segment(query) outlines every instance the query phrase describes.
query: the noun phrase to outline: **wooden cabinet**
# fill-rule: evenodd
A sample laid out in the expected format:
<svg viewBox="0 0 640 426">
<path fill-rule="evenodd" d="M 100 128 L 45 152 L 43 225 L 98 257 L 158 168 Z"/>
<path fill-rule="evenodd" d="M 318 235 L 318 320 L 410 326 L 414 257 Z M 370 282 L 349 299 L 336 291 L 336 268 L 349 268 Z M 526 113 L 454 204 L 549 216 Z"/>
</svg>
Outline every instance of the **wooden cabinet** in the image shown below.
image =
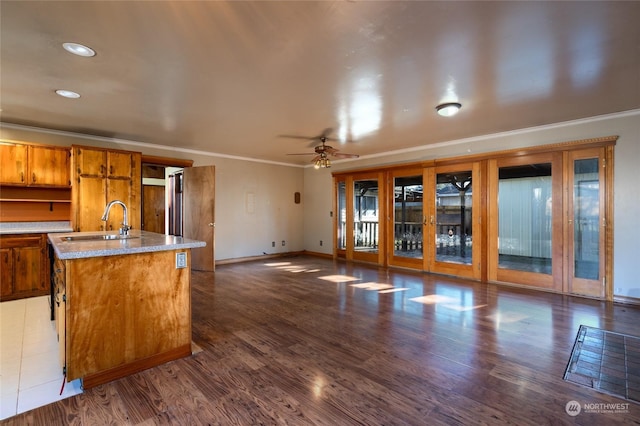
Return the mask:
<svg viewBox="0 0 640 426">
<path fill-rule="evenodd" d="M 5 184 L 19 184 L 23 185 L 27 183 L 27 152 L 28 150 L 26 145 L 10 144 L 0 144 L 0 183 Z"/>
<path fill-rule="evenodd" d="M 118 207 L 112 208 L 107 222 L 102 221 L 101 217 L 107 204 L 114 200 L 120 200 L 128 207 L 128 213 L 129 225 L 136 229 L 141 229 L 141 209 L 140 205 L 141 183 L 141 153 L 125 151 L 117 151 L 90 147 L 72 146 L 72 166 L 73 174 L 72 197 L 72 228 L 76 231 L 106 231 L 119 229 L 123 220 L 123 210 Z"/>
<path fill-rule="evenodd" d="M 45 187 L 69 187 L 71 183 L 70 178 L 70 149 L 66 147 L 18 144 L 0 144 L 0 184 Z"/>
<path fill-rule="evenodd" d="M 46 252 L 46 234 L 26 234 L 22 235 L 0 235 L 0 271 L 1 285 L 0 296 L 2 301 L 18 299 L 28 297 L 45 295 L 49 293 L 48 280 L 49 271 Z"/>
<path fill-rule="evenodd" d="M 67 187 L 71 185 L 70 176 L 70 149 L 65 147 L 57 147 L 29 146 L 28 155 L 29 185 L 34 186 L 63 186 Z"/>
<path fill-rule="evenodd" d="M 61 260 L 54 258 L 54 274 L 60 274 L 53 300 L 61 300 L 55 307 L 56 325 L 59 337 L 59 350 L 67 382 L 82 377 L 84 390 L 172 360 L 191 355 L 190 268 L 175 268 L 176 253 L 182 253 L 190 264 L 190 249 L 182 249 L 156 252 Z M 163 280 L 153 279 L 161 275 Z"/>
</svg>

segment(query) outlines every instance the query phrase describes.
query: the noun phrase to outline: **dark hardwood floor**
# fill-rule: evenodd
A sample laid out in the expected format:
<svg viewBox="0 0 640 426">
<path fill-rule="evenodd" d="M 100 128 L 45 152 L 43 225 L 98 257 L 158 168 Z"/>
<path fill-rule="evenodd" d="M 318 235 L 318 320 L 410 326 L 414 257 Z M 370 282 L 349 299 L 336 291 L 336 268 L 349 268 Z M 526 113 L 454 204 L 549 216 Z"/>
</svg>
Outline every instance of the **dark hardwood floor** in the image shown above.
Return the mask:
<svg viewBox="0 0 640 426">
<path fill-rule="evenodd" d="M 563 380 L 563 376 L 580 324 L 639 336 L 640 308 L 418 273 L 384 269 L 307 256 L 298 256 L 219 266 L 215 273 L 192 272 L 193 341 L 203 350 L 193 355 L 84 392 L 80 395 L 7 419 L 1 424 L 84 425 L 216 424 L 221 425 L 395 425 L 509 424 L 524 425 L 562 424 L 603 425 L 640 423 L 640 405 L 630 403 L 622 413 L 607 412 L 606 404 L 628 402 Z M 571 417 L 564 408 L 572 399 L 592 410 Z"/>
</svg>

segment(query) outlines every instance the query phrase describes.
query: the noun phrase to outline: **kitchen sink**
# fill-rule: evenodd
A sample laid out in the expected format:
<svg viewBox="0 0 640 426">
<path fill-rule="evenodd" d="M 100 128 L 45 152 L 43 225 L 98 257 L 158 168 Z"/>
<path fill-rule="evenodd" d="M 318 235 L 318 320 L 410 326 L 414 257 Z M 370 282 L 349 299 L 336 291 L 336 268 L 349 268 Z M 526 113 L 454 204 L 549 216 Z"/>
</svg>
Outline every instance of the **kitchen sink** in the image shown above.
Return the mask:
<svg viewBox="0 0 640 426">
<path fill-rule="evenodd" d="M 139 238 L 139 236 L 126 235 L 112 234 L 101 234 L 99 235 L 85 235 L 71 236 L 61 237 L 62 241 L 72 242 L 77 241 L 92 241 L 115 240 L 123 240 L 135 238 Z"/>
</svg>

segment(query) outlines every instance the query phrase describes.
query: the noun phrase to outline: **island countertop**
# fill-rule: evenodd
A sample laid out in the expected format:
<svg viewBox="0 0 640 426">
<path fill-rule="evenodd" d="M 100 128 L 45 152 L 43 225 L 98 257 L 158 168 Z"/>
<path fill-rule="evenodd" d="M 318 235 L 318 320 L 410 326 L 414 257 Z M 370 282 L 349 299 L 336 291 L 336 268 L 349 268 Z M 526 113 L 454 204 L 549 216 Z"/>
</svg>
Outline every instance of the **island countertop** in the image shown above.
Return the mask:
<svg viewBox="0 0 640 426">
<path fill-rule="evenodd" d="M 89 239 L 93 237 L 106 236 L 116 237 L 118 232 L 88 232 L 54 233 L 46 234 L 58 258 L 62 260 L 109 256 L 134 254 L 173 250 L 197 248 L 206 246 L 206 242 L 188 239 L 181 237 L 161 234 L 138 230 L 131 230 L 126 239 Z"/>
</svg>

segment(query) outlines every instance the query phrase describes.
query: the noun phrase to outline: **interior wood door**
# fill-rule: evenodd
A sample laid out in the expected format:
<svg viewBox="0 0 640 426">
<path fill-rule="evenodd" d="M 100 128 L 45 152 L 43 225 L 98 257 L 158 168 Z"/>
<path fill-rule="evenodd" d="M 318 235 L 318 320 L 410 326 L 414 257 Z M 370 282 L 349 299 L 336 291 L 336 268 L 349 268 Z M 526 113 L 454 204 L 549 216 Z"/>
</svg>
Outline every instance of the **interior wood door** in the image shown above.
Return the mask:
<svg viewBox="0 0 640 426">
<path fill-rule="evenodd" d="M 165 186 L 147 185 L 143 185 L 143 222 L 142 226 L 145 231 L 153 232 L 163 234 L 165 233 Z"/>
<path fill-rule="evenodd" d="M 214 242 L 215 218 L 214 214 L 215 188 L 215 166 L 185 167 L 183 173 L 183 234 L 184 238 L 207 242 L 205 247 L 192 249 L 192 255 L 191 268 L 196 270 L 215 271 Z"/>
</svg>

